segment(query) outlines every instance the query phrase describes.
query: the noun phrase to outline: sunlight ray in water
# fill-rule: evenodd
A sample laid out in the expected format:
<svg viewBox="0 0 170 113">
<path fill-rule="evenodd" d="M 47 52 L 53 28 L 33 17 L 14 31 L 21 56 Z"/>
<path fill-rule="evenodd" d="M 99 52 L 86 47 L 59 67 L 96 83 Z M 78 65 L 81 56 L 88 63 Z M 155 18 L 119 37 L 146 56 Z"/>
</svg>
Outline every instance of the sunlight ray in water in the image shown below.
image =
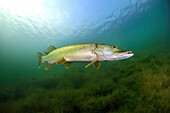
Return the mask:
<svg viewBox="0 0 170 113">
<path fill-rule="evenodd" d="M 42 12 L 43 8 L 42 9 L 42 4 L 43 0 L 0 0 L 0 7 L 6 10 L 7 10 L 12 13 L 16 15 L 23 16 L 23 17 L 27 16 L 31 16 L 29 15 L 33 16 L 37 14 Z"/>
</svg>

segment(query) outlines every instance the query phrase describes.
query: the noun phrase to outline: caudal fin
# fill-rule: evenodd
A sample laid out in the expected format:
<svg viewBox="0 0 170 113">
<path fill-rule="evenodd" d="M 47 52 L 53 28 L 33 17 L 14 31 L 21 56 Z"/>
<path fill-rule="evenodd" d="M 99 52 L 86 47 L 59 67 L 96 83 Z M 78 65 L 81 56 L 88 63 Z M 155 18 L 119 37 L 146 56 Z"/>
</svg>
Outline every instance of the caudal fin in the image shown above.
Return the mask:
<svg viewBox="0 0 170 113">
<path fill-rule="evenodd" d="M 39 67 L 43 64 L 42 60 L 42 56 L 44 56 L 39 52 L 37 52 L 37 55 L 39 59 L 38 68 L 41 68 Z"/>
</svg>

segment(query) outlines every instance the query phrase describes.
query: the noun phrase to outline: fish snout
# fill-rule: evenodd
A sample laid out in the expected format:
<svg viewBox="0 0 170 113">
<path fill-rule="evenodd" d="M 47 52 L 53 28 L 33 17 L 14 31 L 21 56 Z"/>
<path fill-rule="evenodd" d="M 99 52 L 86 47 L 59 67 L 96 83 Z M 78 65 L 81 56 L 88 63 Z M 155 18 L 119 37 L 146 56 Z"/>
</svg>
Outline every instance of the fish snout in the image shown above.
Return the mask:
<svg viewBox="0 0 170 113">
<path fill-rule="evenodd" d="M 133 54 L 132 51 L 128 51 L 125 53 L 129 54 Z"/>
</svg>

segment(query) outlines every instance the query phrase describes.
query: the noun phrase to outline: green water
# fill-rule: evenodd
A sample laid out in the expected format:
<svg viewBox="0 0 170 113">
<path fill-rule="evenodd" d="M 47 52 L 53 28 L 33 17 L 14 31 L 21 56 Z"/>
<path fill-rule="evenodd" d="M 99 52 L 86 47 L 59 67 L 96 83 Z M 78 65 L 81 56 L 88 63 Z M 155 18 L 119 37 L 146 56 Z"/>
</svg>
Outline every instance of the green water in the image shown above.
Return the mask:
<svg viewBox="0 0 170 113">
<path fill-rule="evenodd" d="M 31 8 L 18 6 L 14 7 L 6 5 L 0 0 L 0 63 L 0 113 L 87 113 L 118 113 L 164 113 L 168 113 L 170 110 L 170 41 L 170 3 L 166 0 L 151 0 L 131 1 L 129 0 L 120 2 L 116 1 L 97 1 L 93 0 L 81 1 L 57 1 L 53 0 L 49 1 L 45 0 L 41 4 L 41 10 L 38 12 L 39 5 L 36 1 Z M 55 65 L 47 71 L 44 69 L 44 65 L 38 70 L 38 61 L 37 52 L 43 53 L 51 44 L 57 48 L 68 45 L 80 43 L 101 43 L 118 46 L 123 49 L 132 50 L 135 55 L 128 59 L 110 62 L 102 62 L 99 70 L 95 70 L 92 65 L 86 69 L 85 66 L 89 63 L 73 63 L 67 71 L 63 65 Z M 35 11 L 29 12 L 35 8 Z M 17 8 L 21 7 L 23 10 Z"/>
</svg>

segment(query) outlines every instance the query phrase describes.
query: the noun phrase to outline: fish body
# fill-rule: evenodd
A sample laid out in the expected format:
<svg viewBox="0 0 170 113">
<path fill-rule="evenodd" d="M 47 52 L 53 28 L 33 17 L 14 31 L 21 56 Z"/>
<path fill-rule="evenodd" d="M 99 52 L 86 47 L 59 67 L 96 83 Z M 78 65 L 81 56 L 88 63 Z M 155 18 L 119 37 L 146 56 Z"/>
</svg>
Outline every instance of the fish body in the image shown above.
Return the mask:
<svg viewBox="0 0 170 113">
<path fill-rule="evenodd" d="M 57 49 L 53 46 L 51 46 L 44 52 L 48 55 L 44 56 L 38 52 L 37 54 L 39 58 L 39 68 L 42 64 L 42 63 L 46 62 L 48 63 L 44 66 L 47 70 L 54 64 L 61 64 L 65 63 L 65 67 L 68 68 L 70 67 L 72 62 L 92 62 L 85 67 L 87 67 L 92 64 L 94 64 L 95 68 L 98 69 L 100 65 L 100 62 L 107 61 L 112 61 L 125 59 L 130 57 L 133 56 L 133 53 L 131 53 L 132 51 L 125 50 L 118 48 L 119 47 L 104 44 L 92 43 L 87 43 L 85 44 L 81 44 L 71 45 L 63 47 Z"/>
<path fill-rule="evenodd" d="M 58 58 L 63 56 L 67 62 L 86 62 L 93 61 L 96 57 L 96 56 L 93 52 L 93 48 L 95 48 L 95 44 L 78 44 L 76 45 L 72 45 L 63 47 L 56 49 L 50 53 L 46 56 L 43 56 L 43 61 L 47 61 L 49 63 L 56 63 L 56 62 Z"/>
</svg>

